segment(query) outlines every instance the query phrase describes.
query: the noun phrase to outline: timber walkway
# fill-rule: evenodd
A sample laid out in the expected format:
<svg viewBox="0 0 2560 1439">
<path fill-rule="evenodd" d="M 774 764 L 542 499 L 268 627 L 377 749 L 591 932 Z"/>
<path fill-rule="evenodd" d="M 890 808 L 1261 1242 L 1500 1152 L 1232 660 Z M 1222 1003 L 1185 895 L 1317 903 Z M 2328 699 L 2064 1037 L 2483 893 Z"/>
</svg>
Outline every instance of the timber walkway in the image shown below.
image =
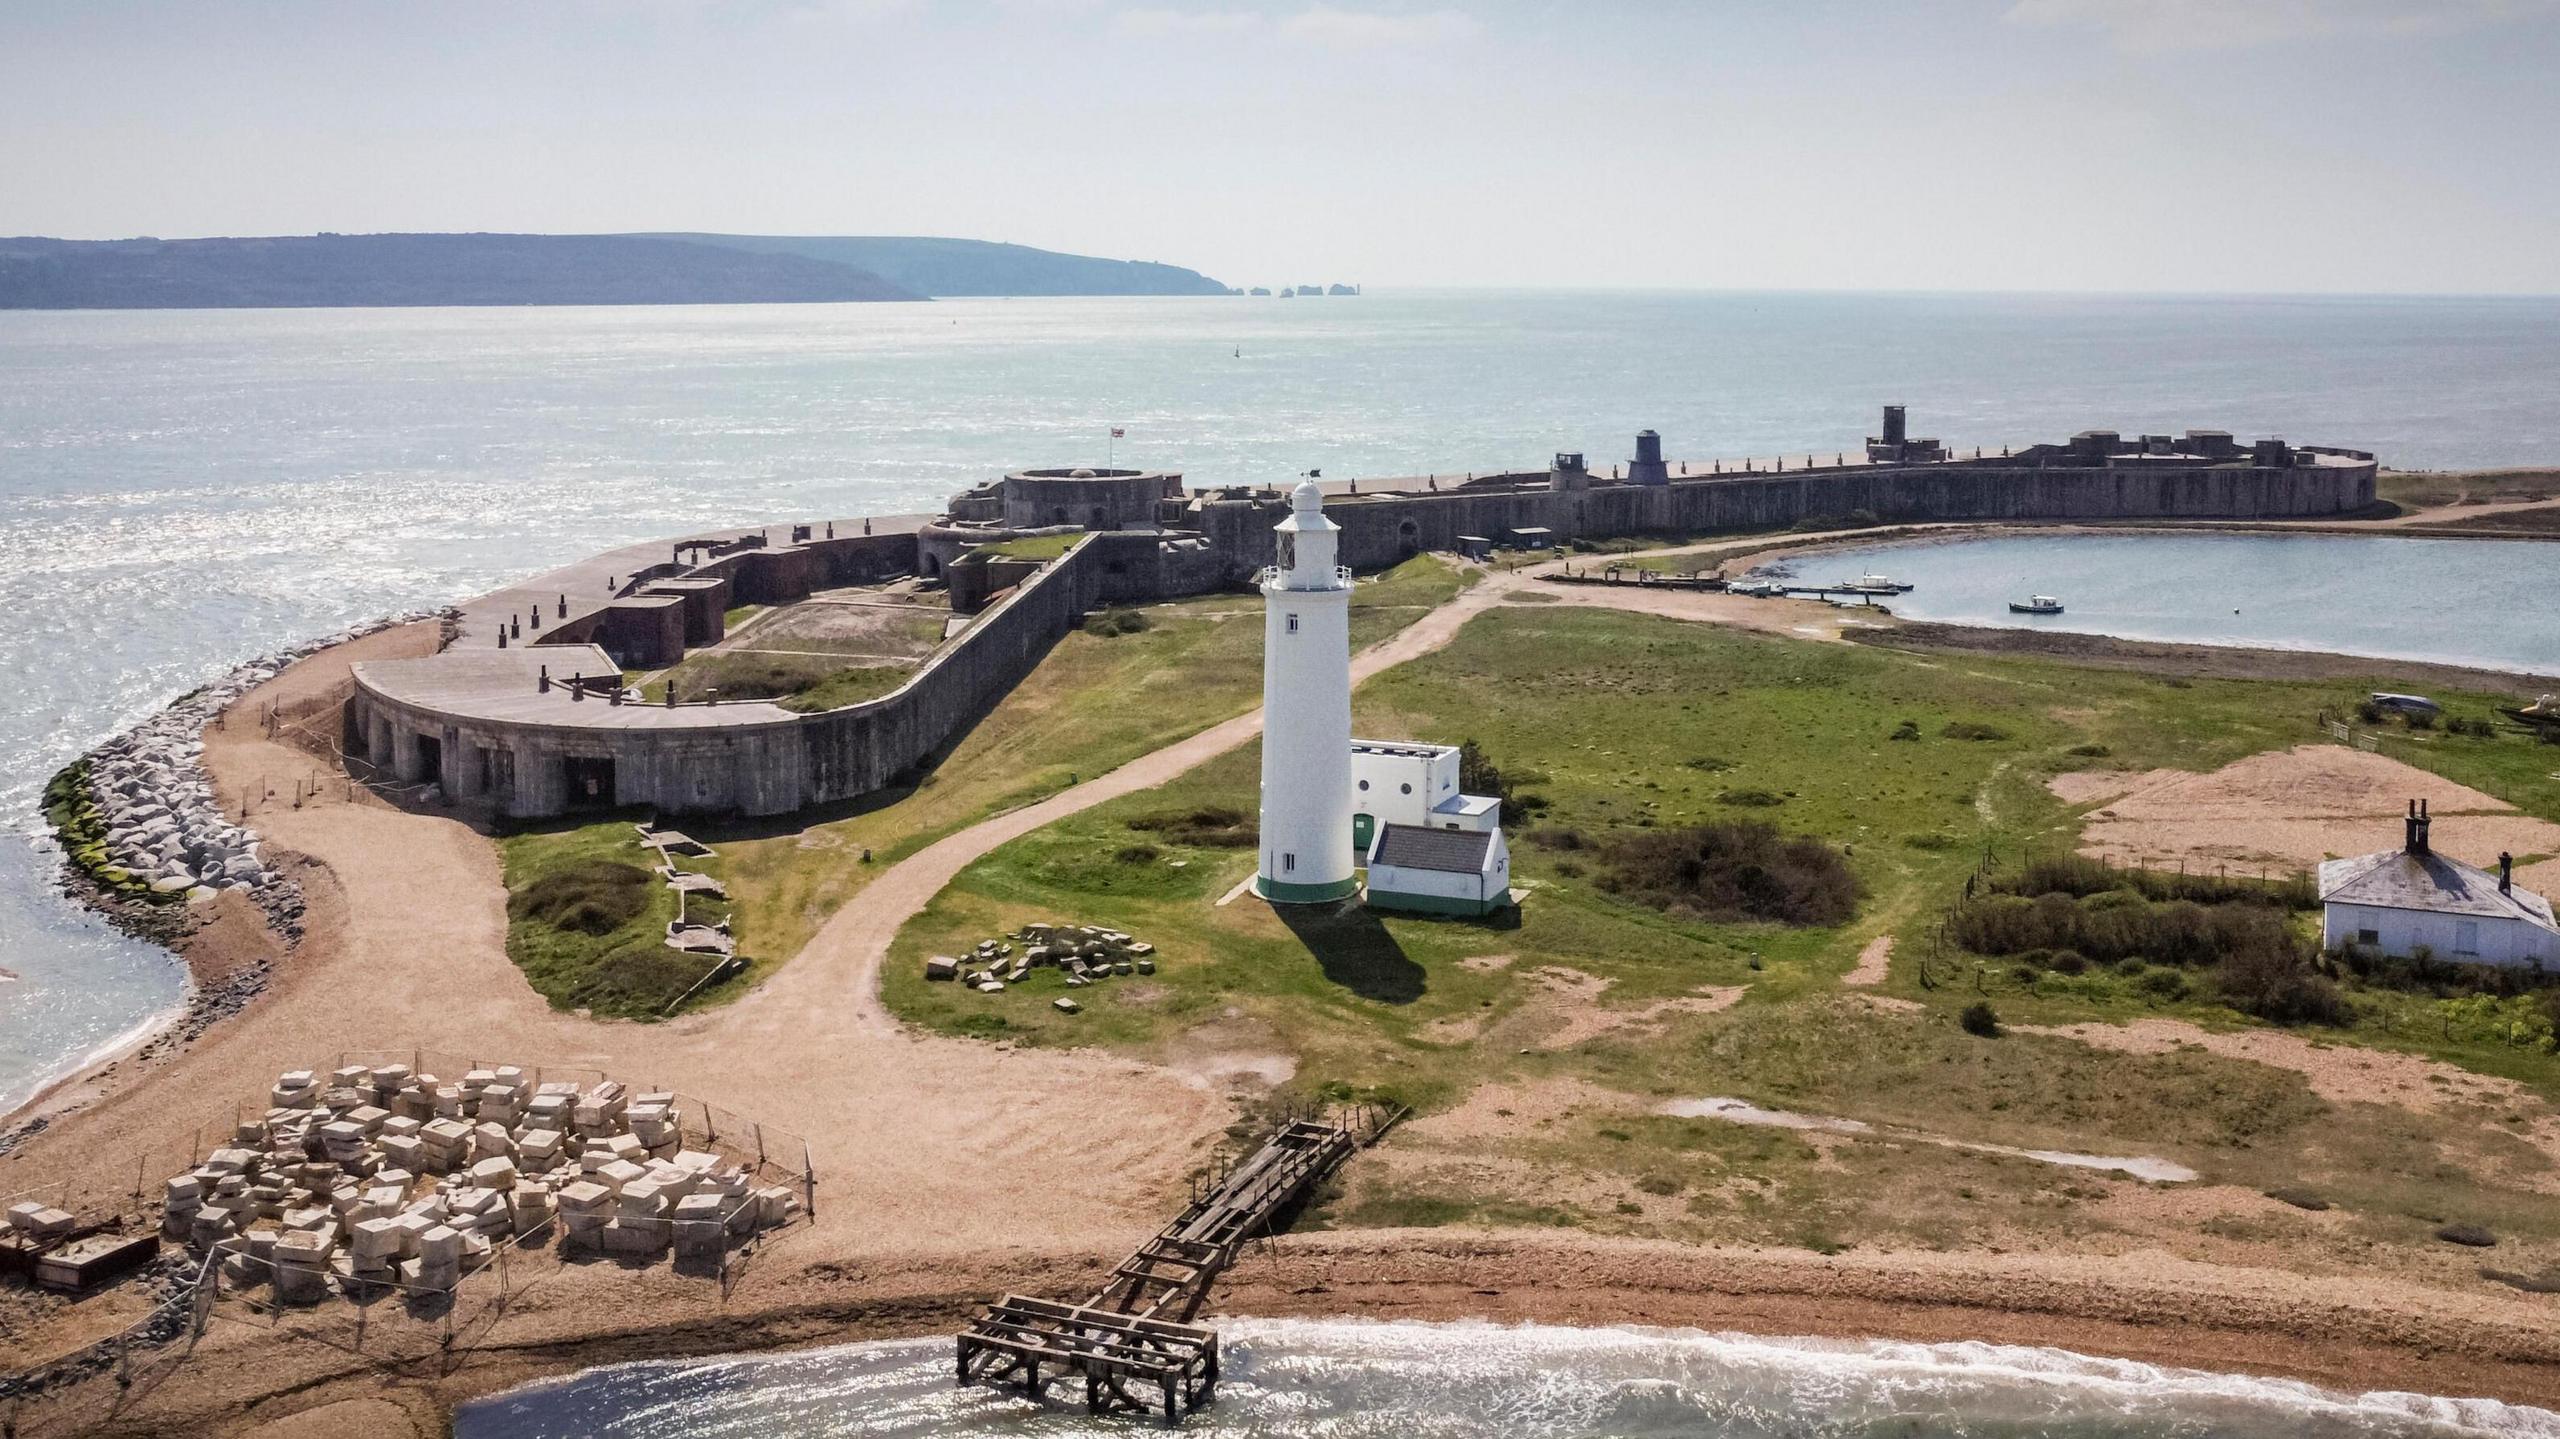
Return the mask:
<svg viewBox="0 0 2560 1439">
<path fill-rule="evenodd" d="M 1038 1400 L 1050 1383 L 1080 1374 L 1091 1415 L 1161 1413 L 1168 1427 L 1213 1401 L 1219 1373 L 1218 1335 L 1193 1321 L 1217 1278 L 1249 1240 L 1265 1231 L 1356 1150 L 1375 1140 L 1402 1115 L 1400 1110 L 1381 1119 L 1343 1117 L 1285 1122 L 1259 1149 L 1198 1192 L 1183 1213 L 1118 1266 L 1105 1284 L 1080 1305 L 1009 1295 L 993 1302 L 957 1336 L 957 1383 L 1012 1386 Z"/>
</svg>

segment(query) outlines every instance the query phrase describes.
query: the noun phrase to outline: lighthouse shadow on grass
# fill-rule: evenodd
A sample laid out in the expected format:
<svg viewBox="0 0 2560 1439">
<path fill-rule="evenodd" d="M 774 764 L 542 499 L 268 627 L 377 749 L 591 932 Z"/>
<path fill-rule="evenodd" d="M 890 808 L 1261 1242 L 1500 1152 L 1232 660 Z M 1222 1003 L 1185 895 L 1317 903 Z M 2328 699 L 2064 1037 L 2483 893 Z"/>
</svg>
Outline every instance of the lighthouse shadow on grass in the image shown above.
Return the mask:
<svg viewBox="0 0 2560 1439">
<path fill-rule="evenodd" d="M 1369 1000 L 1398 1005 L 1415 1003 L 1427 993 L 1427 972 L 1411 958 L 1379 919 L 1356 899 L 1330 904 L 1273 906 L 1274 913 L 1315 959 L 1328 980 Z"/>
</svg>

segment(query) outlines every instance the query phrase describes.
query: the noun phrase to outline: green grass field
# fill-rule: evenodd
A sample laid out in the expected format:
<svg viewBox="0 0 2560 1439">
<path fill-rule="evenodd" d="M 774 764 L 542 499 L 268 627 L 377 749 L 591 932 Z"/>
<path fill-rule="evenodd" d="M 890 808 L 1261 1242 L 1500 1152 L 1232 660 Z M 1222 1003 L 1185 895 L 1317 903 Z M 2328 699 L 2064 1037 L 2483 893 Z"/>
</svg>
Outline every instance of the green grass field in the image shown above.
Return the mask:
<svg viewBox="0 0 2560 1439">
<path fill-rule="evenodd" d="M 1419 1159 L 1369 1170 L 1334 1209 L 1340 1223 L 1494 1220 L 1804 1243 L 1955 1242 L 2094 1222 L 2084 1210 L 2126 1182 L 2031 1162 L 1917 1146 L 1840 1145 L 1649 1113 L 1664 1098 L 1717 1094 L 2019 1147 L 2160 1155 L 2253 1188 L 2311 1184 L 2395 1243 L 2437 1208 L 2548 1244 L 2560 1225 L 2525 1189 L 2547 1165 L 2499 1116 L 2467 1114 L 2423 1134 L 2404 1111 L 2323 1103 L 2292 1073 L 2197 1052 L 2138 1058 L 2034 1034 L 1979 1040 L 1955 1024 L 1956 1010 L 1987 996 L 2011 1024 L 2168 1015 L 2224 1027 L 2248 1023 L 2206 989 L 2169 999 L 2110 976 L 2024 986 L 2007 967 L 1941 954 L 1926 985 L 1909 938 L 1879 1001 L 1839 994 L 1838 980 L 1873 935 L 1925 931 L 1989 852 L 2005 861 L 2071 843 L 2079 818 L 2043 786 L 2054 772 L 2098 767 L 2212 769 L 2253 752 L 2310 741 L 2314 716 L 2356 698 L 2359 685 L 2205 681 L 1784 639 L 1601 610 L 1496 609 L 1439 652 L 1377 677 L 1355 696 L 1360 733 L 1478 741 L 1544 813 L 1510 820 L 1515 872 L 1530 894 L 1517 913 L 1486 923 L 1276 910 L 1248 899 L 1216 903 L 1253 870 L 1252 849 L 1174 844 L 1147 817 L 1209 806 L 1254 810 L 1258 757 L 1251 749 L 1022 838 L 975 865 L 897 940 L 883 988 L 895 1012 L 930 1029 L 1035 1045 L 1097 1045 L 1212 1072 L 1224 1054 L 1281 1053 L 1296 1062 L 1295 1092 L 1389 1097 L 1447 1114 L 1493 1093 L 1579 1092 L 1591 1113 L 1492 1143 L 1520 1180 L 1434 1178 L 1428 1118 L 1411 1144 Z M 1855 921 L 1818 929 L 1675 918 L 1607 894 L 1589 851 L 1541 847 L 1540 830 L 1596 837 L 1736 816 L 1822 837 L 1846 852 L 1866 894 Z M 1064 981 L 1047 970 L 995 997 L 921 979 L 922 960 L 1040 919 L 1113 925 L 1159 946 L 1159 974 L 1088 987 L 1073 1017 L 1051 1008 Z M 2560 1059 L 2525 1047 L 2418 1032 L 2440 1001 L 2383 994 L 2331 1040 L 2410 1047 L 2560 1094 Z M 2546 746 L 2438 737 L 2420 739 L 2448 774 L 2546 815 L 2560 812 Z M 1842 1166 L 1884 1189 L 1841 1185 Z"/>
</svg>

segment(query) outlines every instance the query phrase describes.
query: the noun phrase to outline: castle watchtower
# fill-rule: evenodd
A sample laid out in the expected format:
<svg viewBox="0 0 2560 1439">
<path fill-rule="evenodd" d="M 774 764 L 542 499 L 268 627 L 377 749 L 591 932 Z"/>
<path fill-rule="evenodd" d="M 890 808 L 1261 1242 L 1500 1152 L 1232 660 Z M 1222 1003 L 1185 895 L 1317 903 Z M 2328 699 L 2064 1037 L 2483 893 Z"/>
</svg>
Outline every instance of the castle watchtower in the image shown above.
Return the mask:
<svg viewBox="0 0 2560 1439">
<path fill-rule="evenodd" d="M 1575 492 L 1587 490 L 1590 484 L 1590 475 L 1581 452 L 1557 452 L 1549 474 L 1550 490 L 1557 492 Z"/>
<path fill-rule="evenodd" d="M 1308 480 L 1291 492 L 1291 513 L 1276 526 L 1278 563 L 1261 575 L 1266 608 L 1264 726 L 1260 810 L 1260 857 L 1255 892 L 1274 903 L 1325 903 L 1350 897 L 1358 888 L 1353 849 L 1348 602 L 1352 589 L 1351 572 L 1337 563 L 1340 527 L 1324 516 L 1319 486 Z"/>
</svg>

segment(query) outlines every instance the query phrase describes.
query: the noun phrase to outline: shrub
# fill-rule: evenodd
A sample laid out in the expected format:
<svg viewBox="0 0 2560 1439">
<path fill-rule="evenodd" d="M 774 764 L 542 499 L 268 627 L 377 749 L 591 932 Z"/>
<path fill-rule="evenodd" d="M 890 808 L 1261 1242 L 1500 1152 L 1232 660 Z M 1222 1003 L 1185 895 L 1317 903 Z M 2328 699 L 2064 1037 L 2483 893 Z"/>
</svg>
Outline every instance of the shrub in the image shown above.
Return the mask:
<svg viewBox="0 0 2560 1439">
<path fill-rule="evenodd" d="M 1115 859 L 1122 864 L 1144 864 L 1154 862 L 1162 853 L 1154 844 L 1136 843 L 1121 847 L 1115 854 Z"/>
<path fill-rule="evenodd" d="M 2112 752 L 2108 745 L 2096 743 L 2087 743 L 2070 747 L 2066 752 L 2069 756 L 2085 758 L 2108 758 Z"/>
<path fill-rule="evenodd" d="M 1973 722 L 1956 721 L 1948 723 L 1940 732 L 1944 738 L 1981 742 L 1993 742 L 2008 739 L 2009 733 L 1995 726 Z"/>
<path fill-rule="evenodd" d="M 2081 975 L 2090 968 L 2090 961 L 2076 950 L 2065 949 L 2053 954 L 2049 966 L 2056 972 L 2071 976 Z"/>
<path fill-rule="evenodd" d="M 2135 988 L 2140 992 L 2161 1002 L 2172 1002 L 2186 997 L 2190 989 L 2188 978 L 2181 970 L 2165 966 L 2152 966 L 2144 970 L 2135 980 Z"/>
<path fill-rule="evenodd" d="M 1959 1023 L 1966 1032 L 1984 1038 L 1998 1038 L 2004 1030 L 1995 1009 L 1986 1001 L 1975 1001 L 1964 1008 L 1959 1015 Z"/>
<path fill-rule="evenodd" d="M 1193 809 L 1165 811 L 1138 816 L 1128 821 L 1129 829 L 1160 834 L 1172 843 L 1201 848 L 1249 848 L 1258 844 L 1258 823 L 1240 810 L 1223 806 L 1201 806 Z"/>
<path fill-rule="evenodd" d="M 2436 728 L 2437 718 L 2435 713 L 2421 709 L 2413 709 L 2406 712 L 2405 719 L 2408 728 L 2414 731 L 2430 731 Z"/>
<path fill-rule="evenodd" d="M 597 936 L 613 933 L 646 912 L 656 880 L 647 870 L 619 861 L 593 859 L 571 864 L 543 875 L 510 897 L 508 908 L 511 919 L 542 923 L 558 929 Z"/>
<path fill-rule="evenodd" d="M 1529 830 L 1525 836 L 1530 843 L 1542 849 L 1561 851 L 1581 851 L 1595 847 L 1581 830 L 1567 826 L 1548 825 Z"/>
<path fill-rule="evenodd" d="M 2332 1207 L 2329 1202 L 2315 1193 L 2298 1187 L 2279 1187 L 2265 1191 L 2266 1196 L 2298 1209 L 2314 1212 L 2325 1211 Z"/>
<path fill-rule="evenodd" d="M 1723 790 L 1716 797 L 1717 802 L 1733 807 L 1760 808 L 1775 807 L 1785 803 L 1785 797 L 1766 790 L 1753 788 Z"/>
<path fill-rule="evenodd" d="M 2368 699 L 2359 703 L 2355 711 L 2357 718 L 2367 725 L 2379 725 L 2384 722 L 2385 713 L 2379 705 Z"/>
<path fill-rule="evenodd" d="M 1706 772 L 1720 772 L 1735 768 L 1734 763 L 1719 756 L 1693 756 L 1682 763 L 1688 767 Z"/>
<path fill-rule="evenodd" d="M 1643 1192 L 1659 1196 L 1667 1196 L 1677 1193 L 1682 1188 L 1681 1181 L 1674 1177 L 1658 1175 L 1650 1175 L 1636 1180 L 1636 1187 Z"/>
<path fill-rule="evenodd" d="M 2217 968 L 2217 982 L 2225 998 L 2236 1008 L 2275 1024 L 2316 1023 L 2338 1025 L 2348 1020 L 2347 1004 L 2334 983 L 2314 968 L 2310 954 L 2288 937 L 2279 936 L 2275 942 L 2246 944 L 2225 955 Z"/>
<path fill-rule="evenodd" d="M 2465 1223 L 2448 1223 L 2435 1230 L 2434 1237 L 2442 1241 L 2462 1246 L 2483 1248 L 2495 1246 L 2498 1242 L 2494 1234 L 2485 1228 L 2478 1225 Z"/>
<path fill-rule="evenodd" d="M 1512 798 L 1511 787 L 1499 767 L 1493 763 L 1473 738 L 1462 740 L 1459 749 L 1459 784 L 1462 792 L 1492 797 L 1508 803 Z"/>
<path fill-rule="evenodd" d="M 1905 742 L 1917 742 L 1923 737 L 1917 721 L 1905 718 L 1889 735 L 1888 739 L 1892 741 Z"/>
<path fill-rule="evenodd" d="M 1784 835 L 1767 824 L 1735 821 L 1654 832 L 1616 840 L 1607 851 L 1611 868 L 1602 881 L 1602 888 L 1663 910 L 1720 919 L 1758 919 L 1802 926 L 1839 924 L 1854 916 L 1860 885 L 1840 853 L 1816 838 Z"/>
</svg>

